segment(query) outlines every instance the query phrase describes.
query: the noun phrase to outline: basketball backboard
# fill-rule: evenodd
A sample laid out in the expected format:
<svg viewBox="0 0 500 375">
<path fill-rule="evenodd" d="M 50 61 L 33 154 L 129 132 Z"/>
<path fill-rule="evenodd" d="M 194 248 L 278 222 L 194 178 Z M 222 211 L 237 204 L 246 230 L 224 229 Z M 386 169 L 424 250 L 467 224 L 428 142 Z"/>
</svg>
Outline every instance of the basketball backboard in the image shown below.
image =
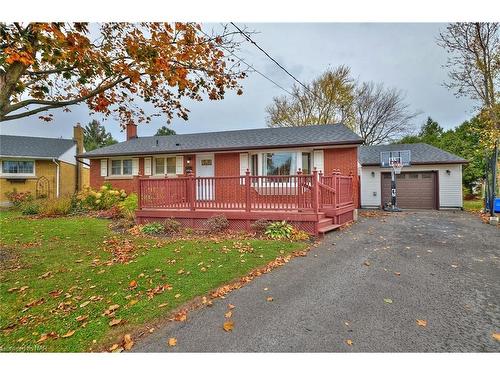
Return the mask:
<svg viewBox="0 0 500 375">
<path fill-rule="evenodd" d="M 382 151 L 380 154 L 380 166 L 384 168 L 391 168 L 391 161 L 398 161 L 404 166 L 411 166 L 411 155 L 410 150 L 399 150 L 397 151 Z"/>
</svg>

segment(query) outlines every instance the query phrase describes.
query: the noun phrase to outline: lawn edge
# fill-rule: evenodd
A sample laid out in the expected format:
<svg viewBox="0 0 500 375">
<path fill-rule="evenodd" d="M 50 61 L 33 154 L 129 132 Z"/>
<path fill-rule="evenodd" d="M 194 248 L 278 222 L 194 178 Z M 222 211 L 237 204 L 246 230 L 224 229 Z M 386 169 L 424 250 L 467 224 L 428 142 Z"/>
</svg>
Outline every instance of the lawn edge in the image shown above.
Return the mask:
<svg viewBox="0 0 500 375">
<path fill-rule="evenodd" d="M 152 328 L 156 331 L 158 327 L 177 321 L 182 321 L 184 315 L 187 320 L 187 314 L 205 307 L 209 307 L 214 299 L 222 299 L 231 292 L 239 289 L 248 284 L 256 278 L 268 273 L 275 269 L 285 265 L 294 258 L 301 257 L 305 257 L 313 249 L 319 246 L 321 242 L 317 240 L 307 246 L 302 250 L 298 250 L 284 256 L 279 256 L 262 266 L 255 268 L 246 274 L 196 297 L 176 308 L 170 311 L 164 316 L 160 317 L 136 327 L 122 327 L 111 335 L 107 337 L 90 352 L 110 352 L 110 347 L 117 343 L 118 347 L 115 351 L 119 352 L 123 351 L 130 352 L 124 349 L 123 335 L 130 334 L 135 343 L 150 332 Z"/>
</svg>

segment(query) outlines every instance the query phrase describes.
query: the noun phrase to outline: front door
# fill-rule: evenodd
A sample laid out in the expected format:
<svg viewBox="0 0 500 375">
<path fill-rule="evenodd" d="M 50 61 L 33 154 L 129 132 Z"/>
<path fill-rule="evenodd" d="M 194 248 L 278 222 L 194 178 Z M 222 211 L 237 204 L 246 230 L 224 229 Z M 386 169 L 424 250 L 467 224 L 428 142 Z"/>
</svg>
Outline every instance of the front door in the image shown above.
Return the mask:
<svg viewBox="0 0 500 375">
<path fill-rule="evenodd" d="M 200 177 L 196 179 L 196 190 L 197 200 L 213 200 L 214 198 L 215 187 L 214 170 L 214 154 L 200 154 L 196 156 L 196 177 Z"/>
</svg>

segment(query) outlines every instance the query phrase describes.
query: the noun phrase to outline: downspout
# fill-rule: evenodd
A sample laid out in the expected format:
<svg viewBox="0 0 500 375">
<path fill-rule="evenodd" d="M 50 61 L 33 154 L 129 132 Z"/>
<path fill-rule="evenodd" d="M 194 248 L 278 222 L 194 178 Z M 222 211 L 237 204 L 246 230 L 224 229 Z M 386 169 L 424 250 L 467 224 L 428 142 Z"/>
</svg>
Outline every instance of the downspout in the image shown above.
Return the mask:
<svg viewBox="0 0 500 375">
<path fill-rule="evenodd" d="M 52 160 L 55 165 L 56 163 L 56 198 L 59 198 L 60 186 L 60 175 L 59 177 L 60 166 L 57 162 L 55 158 L 52 159 Z"/>
</svg>

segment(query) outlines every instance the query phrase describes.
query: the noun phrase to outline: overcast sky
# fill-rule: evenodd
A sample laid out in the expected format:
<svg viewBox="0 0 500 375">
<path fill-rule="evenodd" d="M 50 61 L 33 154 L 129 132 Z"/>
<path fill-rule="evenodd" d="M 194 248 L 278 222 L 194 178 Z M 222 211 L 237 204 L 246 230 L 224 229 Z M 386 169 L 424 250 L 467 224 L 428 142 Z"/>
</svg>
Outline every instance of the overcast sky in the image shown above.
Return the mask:
<svg viewBox="0 0 500 375">
<path fill-rule="evenodd" d="M 308 83 L 328 68 L 344 64 L 350 66 L 353 77 L 363 81 L 383 82 L 387 86 L 402 90 L 406 95 L 406 100 L 413 110 L 422 113 L 415 121 L 417 128 L 429 115 L 447 130 L 470 118 L 474 110 L 474 103 L 466 99 L 458 99 L 442 85 L 447 78 L 446 70 L 442 66 L 446 60 L 446 52 L 436 45 L 436 38 L 440 29 L 444 28 L 445 24 L 378 24 L 374 23 L 356 24 L 322 23 L 302 24 L 247 24 L 247 28 L 258 31 L 252 38 L 300 80 Z M 265 127 L 265 108 L 275 96 L 285 94 L 282 90 L 254 72 L 242 82 L 244 93 L 241 97 L 231 93 L 222 101 L 185 102 L 191 111 L 190 119 L 186 121 L 175 119 L 172 126 L 178 133 L 183 133 Z M 49 123 L 44 122 L 35 117 L 0 123 L 0 133 L 5 134 L 71 138 L 72 126 L 78 122 L 83 125 L 91 121 L 86 105 L 71 106 L 71 112 L 53 111 L 55 120 Z M 251 44 L 245 44 L 238 55 L 285 88 L 291 87 L 294 81 Z M 153 135 L 159 127 L 166 124 L 165 118 L 155 118 L 153 122 L 139 127 L 139 136 Z M 122 141 L 125 137 L 118 124 L 112 118 L 102 122 L 118 141 Z M 205 24 L 205 28 L 211 28 L 211 24 Z"/>
</svg>

